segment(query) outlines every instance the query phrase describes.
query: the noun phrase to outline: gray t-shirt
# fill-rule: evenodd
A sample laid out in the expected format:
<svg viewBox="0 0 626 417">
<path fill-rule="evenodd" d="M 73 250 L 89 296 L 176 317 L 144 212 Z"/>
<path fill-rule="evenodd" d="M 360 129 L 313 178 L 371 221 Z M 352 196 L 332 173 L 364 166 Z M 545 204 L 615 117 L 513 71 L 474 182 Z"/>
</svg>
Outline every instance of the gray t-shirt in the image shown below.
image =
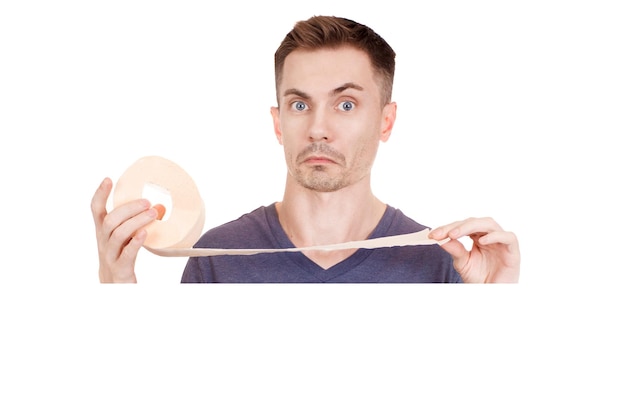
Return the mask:
<svg viewBox="0 0 626 417">
<path fill-rule="evenodd" d="M 453 266 L 451 256 L 438 245 L 424 245 L 373 249 L 359 249 L 347 259 L 327 269 L 321 267 L 300 252 L 287 252 L 241 256 L 224 255 L 209 257 L 190 257 L 182 276 L 182 283 L 432 283 L 463 282 Z M 261 207 L 235 220 L 207 231 L 193 247 L 208 248 L 290 248 L 294 246 L 280 224 L 275 205 Z M 404 215 L 400 210 L 387 206 L 385 213 L 369 238 L 373 238 L 417 232 L 426 228 Z"/>
</svg>

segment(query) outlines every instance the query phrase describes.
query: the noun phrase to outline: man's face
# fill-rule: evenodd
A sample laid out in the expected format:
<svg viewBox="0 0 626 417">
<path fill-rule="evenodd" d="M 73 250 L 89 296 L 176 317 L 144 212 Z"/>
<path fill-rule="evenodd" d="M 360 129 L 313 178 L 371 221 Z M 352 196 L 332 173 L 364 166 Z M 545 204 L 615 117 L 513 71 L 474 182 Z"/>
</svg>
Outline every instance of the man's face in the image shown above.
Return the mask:
<svg viewBox="0 0 626 417">
<path fill-rule="evenodd" d="M 279 141 L 284 147 L 289 174 L 303 187 L 323 192 L 335 191 L 369 178 L 379 142 L 388 140 L 395 117 L 395 102 L 381 108 L 380 80 L 375 74 L 366 53 L 350 47 L 343 47 L 338 49 L 326 49 L 311 51 L 296 50 L 287 56 L 278 93 L 280 108 L 272 108 L 275 132 Z"/>
</svg>

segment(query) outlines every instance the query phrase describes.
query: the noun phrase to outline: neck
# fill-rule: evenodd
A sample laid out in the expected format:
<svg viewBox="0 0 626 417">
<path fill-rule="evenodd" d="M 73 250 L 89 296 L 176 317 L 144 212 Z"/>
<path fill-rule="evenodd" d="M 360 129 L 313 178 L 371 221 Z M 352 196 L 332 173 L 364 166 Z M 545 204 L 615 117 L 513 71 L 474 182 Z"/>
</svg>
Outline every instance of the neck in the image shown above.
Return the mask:
<svg viewBox="0 0 626 417">
<path fill-rule="evenodd" d="M 307 189 L 288 178 L 283 201 L 276 204 L 280 224 L 296 247 L 332 244 L 355 240 L 362 240 L 367 238 L 378 224 L 387 206 L 373 195 L 368 178 L 337 191 L 331 192 L 319 192 Z M 303 252 L 322 267 L 329 267 L 350 256 L 355 250 L 327 252 Z"/>
</svg>

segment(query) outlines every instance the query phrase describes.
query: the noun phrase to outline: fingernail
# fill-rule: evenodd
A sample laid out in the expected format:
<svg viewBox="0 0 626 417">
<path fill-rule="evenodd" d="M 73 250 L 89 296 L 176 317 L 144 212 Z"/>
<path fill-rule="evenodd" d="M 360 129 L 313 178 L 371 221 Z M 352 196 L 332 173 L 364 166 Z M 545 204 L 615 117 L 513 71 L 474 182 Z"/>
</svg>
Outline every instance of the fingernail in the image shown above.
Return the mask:
<svg viewBox="0 0 626 417">
<path fill-rule="evenodd" d="M 166 210 L 165 206 L 164 206 L 161 204 L 156 204 L 156 205 L 152 207 L 157 211 L 157 217 L 155 217 L 159 220 L 162 220 L 165 214 Z"/>
</svg>

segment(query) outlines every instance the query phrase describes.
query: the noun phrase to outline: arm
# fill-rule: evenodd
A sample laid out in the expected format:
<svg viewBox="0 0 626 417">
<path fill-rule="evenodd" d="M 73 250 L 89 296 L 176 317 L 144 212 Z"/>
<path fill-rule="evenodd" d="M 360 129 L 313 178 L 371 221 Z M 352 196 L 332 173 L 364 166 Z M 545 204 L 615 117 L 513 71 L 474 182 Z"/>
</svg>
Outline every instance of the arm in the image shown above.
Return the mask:
<svg viewBox="0 0 626 417">
<path fill-rule="evenodd" d="M 143 228 L 155 219 L 158 214 L 156 209 L 150 207 L 150 203 L 144 199 L 135 200 L 120 206 L 107 214 L 106 202 L 113 185 L 109 178 L 105 178 L 94 194 L 91 204 L 91 208 L 95 224 L 99 259 L 99 274 L 100 282 L 105 283 L 119 282 L 124 283 L 136 283 L 134 268 L 137 254 L 148 234 Z"/>
<path fill-rule="evenodd" d="M 428 237 L 439 240 L 448 238 L 452 239 L 441 247 L 452 256 L 454 266 L 466 283 L 500 283 L 504 282 L 515 283 L 519 281 L 520 265 L 520 256 L 518 240 L 514 233 L 505 231 L 492 218 L 471 218 L 453 223 L 434 229 Z M 466 250 L 462 243 L 457 240 L 464 236 L 468 236 L 473 240 L 473 245 L 470 251 Z"/>
</svg>

